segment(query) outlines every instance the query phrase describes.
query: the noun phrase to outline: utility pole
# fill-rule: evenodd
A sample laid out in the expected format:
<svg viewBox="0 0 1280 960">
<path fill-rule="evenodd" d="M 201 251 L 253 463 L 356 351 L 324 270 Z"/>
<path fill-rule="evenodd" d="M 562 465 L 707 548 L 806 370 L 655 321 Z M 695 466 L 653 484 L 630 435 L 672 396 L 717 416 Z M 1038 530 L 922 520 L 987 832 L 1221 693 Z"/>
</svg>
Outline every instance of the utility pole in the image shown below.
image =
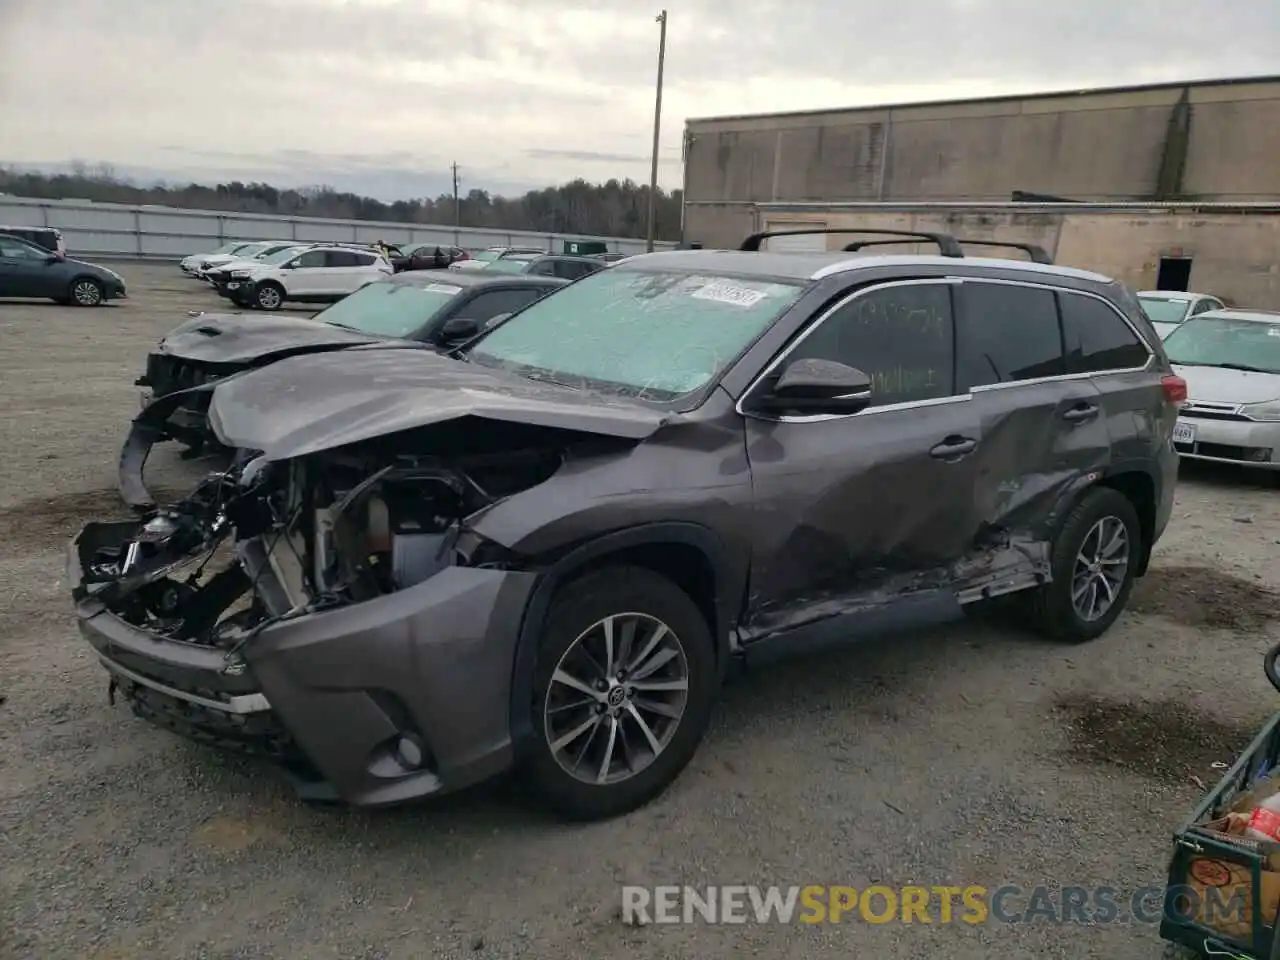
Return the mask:
<svg viewBox="0 0 1280 960">
<path fill-rule="evenodd" d="M 460 205 L 459 192 L 458 169 L 458 165 L 455 161 L 451 166 L 455 220 L 455 227 L 460 226 Z"/>
<path fill-rule="evenodd" d="M 651 168 L 650 189 L 648 200 L 647 244 L 646 250 L 653 253 L 655 236 L 655 217 L 661 119 L 663 77 L 667 28 L 667 12 L 664 8 L 655 20 L 660 24 L 660 35 L 657 76 Z"/>
</svg>

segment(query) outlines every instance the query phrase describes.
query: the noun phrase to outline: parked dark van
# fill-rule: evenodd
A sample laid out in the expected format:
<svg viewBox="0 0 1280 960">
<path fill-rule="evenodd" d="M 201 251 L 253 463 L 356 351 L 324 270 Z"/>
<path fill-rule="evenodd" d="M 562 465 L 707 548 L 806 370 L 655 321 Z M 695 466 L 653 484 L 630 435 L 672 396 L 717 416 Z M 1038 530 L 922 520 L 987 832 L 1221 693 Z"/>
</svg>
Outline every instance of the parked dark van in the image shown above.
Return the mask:
<svg viewBox="0 0 1280 960">
<path fill-rule="evenodd" d="M 18 237 L 59 255 L 65 255 L 66 251 L 65 241 L 60 230 L 51 227 L 13 226 L 0 225 L 0 234 Z"/>
</svg>

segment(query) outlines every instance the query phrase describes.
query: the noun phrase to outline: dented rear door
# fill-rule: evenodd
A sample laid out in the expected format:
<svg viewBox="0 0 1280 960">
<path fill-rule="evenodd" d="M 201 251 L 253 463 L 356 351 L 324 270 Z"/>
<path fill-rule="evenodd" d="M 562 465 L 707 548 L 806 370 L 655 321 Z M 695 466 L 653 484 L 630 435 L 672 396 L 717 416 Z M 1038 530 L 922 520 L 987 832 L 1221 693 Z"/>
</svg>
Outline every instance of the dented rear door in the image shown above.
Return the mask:
<svg viewBox="0 0 1280 960">
<path fill-rule="evenodd" d="M 957 387 L 970 392 L 984 438 L 975 465 L 974 505 L 983 539 L 1040 530 L 1066 488 L 1082 475 L 1105 467 L 1110 461 L 1112 447 L 1102 395 L 1089 376 L 1069 373 L 1054 288 L 1030 283 L 967 279 L 957 287 Z"/>
</svg>

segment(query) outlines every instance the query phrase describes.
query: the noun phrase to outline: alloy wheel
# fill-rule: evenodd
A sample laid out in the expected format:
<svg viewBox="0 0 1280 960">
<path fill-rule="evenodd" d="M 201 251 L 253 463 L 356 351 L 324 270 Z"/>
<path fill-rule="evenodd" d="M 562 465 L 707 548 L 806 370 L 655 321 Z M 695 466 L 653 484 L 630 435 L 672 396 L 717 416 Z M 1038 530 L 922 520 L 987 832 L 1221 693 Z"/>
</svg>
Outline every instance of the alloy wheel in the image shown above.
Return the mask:
<svg viewBox="0 0 1280 960">
<path fill-rule="evenodd" d="M 73 296 L 78 305 L 85 306 L 95 306 L 101 302 L 102 295 L 100 289 L 96 283 L 87 280 L 83 280 L 76 283 L 73 289 Z"/>
<path fill-rule="evenodd" d="M 680 724 L 688 700 L 689 664 L 679 637 L 663 621 L 642 613 L 623 613 L 602 618 L 579 635 L 567 649 L 553 672 L 544 707 L 544 732 L 549 749 L 562 769 L 578 780 L 597 785 L 620 783 L 643 771 L 666 749 Z"/>
<path fill-rule="evenodd" d="M 1130 539 L 1125 524 L 1118 517 L 1106 516 L 1095 522 L 1083 539 L 1073 567 L 1071 594 L 1072 605 L 1078 615 L 1087 622 L 1093 622 L 1105 616 L 1115 603 L 1123 587 L 1130 562 Z"/>
<path fill-rule="evenodd" d="M 280 306 L 281 300 L 279 292 L 274 287 L 264 287 L 258 293 L 258 302 L 260 306 L 266 309 L 274 309 Z"/>
</svg>

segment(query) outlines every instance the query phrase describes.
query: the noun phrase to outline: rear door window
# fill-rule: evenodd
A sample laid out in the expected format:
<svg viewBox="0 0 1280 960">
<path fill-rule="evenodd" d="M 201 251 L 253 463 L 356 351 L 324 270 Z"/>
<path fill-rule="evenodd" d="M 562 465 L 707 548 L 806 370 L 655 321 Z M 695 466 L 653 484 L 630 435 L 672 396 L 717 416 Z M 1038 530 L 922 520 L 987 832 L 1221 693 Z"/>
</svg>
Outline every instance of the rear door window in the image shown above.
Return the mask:
<svg viewBox="0 0 1280 960">
<path fill-rule="evenodd" d="M 1067 372 L 1054 291 L 1039 287 L 966 280 L 960 287 L 961 309 L 957 324 L 957 371 L 960 390 L 966 391 L 975 387 L 1060 376 Z"/>
<path fill-rule="evenodd" d="M 546 291 L 534 288 L 516 288 L 490 291 L 480 294 L 460 310 L 460 315 L 483 323 L 495 316 L 505 313 L 514 313 L 529 303 L 541 297 Z"/>
<path fill-rule="evenodd" d="M 323 268 L 326 264 L 326 251 L 322 250 L 311 250 L 302 254 L 292 262 L 299 268 Z"/>
<path fill-rule="evenodd" d="M 331 268 L 339 268 L 352 267 L 360 265 L 359 254 L 353 251 L 345 250 L 328 250 L 326 256 L 326 265 Z"/>
<path fill-rule="evenodd" d="M 1058 296 L 1061 307 L 1066 354 L 1067 373 L 1101 372 L 1139 368 L 1147 363 L 1151 353 L 1118 311 L 1100 299 L 1082 294 L 1060 292 Z"/>
<path fill-rule="evenodd" d="M 595 271 L 592 265 L 569 261 L 562 261 L 560 265 L 562 269 L 559 275 L 562 279 L 570 280 L 574 280 Z"/>
</svg>

